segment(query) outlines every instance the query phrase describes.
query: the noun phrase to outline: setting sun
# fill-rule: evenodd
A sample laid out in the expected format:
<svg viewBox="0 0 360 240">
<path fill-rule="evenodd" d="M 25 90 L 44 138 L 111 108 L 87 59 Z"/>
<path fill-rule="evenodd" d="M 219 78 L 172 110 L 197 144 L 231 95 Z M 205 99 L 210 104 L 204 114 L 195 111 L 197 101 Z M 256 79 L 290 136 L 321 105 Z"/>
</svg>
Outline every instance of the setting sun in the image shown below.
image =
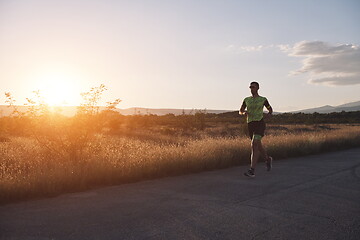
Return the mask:
<svg viewBox="0 0 360 240">
<path fill-rule="evenodd" d="M 43 99 L 45 103 L 51 106 L 62 106 L 77 105 L 79 104 L 79 100 L 81 89 L 76 83 L 75 79 L 71 77 L 67 76 L 52 74 L 54 75 L 49 75 L 42 78 L 39 84 L 38 90 L 40 90 L 40 94 Z"/>
</svg>

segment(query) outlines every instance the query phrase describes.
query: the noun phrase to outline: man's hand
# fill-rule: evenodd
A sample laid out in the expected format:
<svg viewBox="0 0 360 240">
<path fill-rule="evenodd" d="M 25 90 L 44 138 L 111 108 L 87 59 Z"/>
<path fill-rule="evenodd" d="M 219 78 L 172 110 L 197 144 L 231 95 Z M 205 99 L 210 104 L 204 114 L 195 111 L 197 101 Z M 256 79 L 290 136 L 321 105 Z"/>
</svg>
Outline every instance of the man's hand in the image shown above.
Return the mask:
<svg viewBox="0 0 360 240">
<path fill-rule="evenodd" d="M 248 115 L 247 111 L 239 111 L 239 114 L 242 115 L 247 116 Z"/>
</svg>

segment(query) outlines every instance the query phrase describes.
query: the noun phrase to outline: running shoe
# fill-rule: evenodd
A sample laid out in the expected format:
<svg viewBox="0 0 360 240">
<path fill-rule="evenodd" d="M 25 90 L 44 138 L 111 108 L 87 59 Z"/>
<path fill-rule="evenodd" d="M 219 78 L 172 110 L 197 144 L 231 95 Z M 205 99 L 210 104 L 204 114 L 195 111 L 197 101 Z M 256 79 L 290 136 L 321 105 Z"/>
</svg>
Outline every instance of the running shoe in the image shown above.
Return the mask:
<svg viewBox="0 0 360 240">
<path fill-rule="evenodd" d="M 254 170 L 250 169 L 244 173 L 245 176 L 253 178 L 254 176 L 255 178 Z"/>
</svg>

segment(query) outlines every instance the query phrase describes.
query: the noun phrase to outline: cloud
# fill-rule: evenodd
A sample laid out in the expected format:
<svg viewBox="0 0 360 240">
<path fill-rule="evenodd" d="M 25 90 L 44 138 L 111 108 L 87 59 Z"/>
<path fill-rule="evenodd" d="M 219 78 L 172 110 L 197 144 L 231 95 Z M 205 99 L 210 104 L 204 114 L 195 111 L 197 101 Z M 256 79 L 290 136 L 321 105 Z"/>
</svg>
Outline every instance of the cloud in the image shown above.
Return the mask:
<svg viewBox="0 0 360 240">
<path fill-rule="evenodd" d="M 281 51 L 285 52 L 289 52 L 291 49 L 290 45 L 286 45 L 280 44 L 282 45 L 277 45 L 277 46 Z"/>
<path fill-rule="evenodd" d="M 353 85 L 358 84 L 360 83 L 359 79 L 359 75 L 354 75 L 352 76 L 341 76 L 329 77 L 325 77 L 317 79 L 310 79 L 310 82 L 315 84 L 319 84 L 336 85 Z"/>
<path fill-rule="evenodd" d="M 236 54 L 240 54 L 246 52 L 258 52 L 263 51 L 269 49 L 279 49 L 282 51 L 286 52 L 291 47 L 288 45 L 273 45 L 275 44 L 267 45 L 246 45 L 244 46 L 231 44 L 226 47 L 227 52 L 228 51 Z"/>
<path fill-rule="evenodd" d="M 227 46 L 227 50 L 233 53 L 240 54 L 240 53 L 249 52 L 258 52 L 264 49 L 265 47 L 263 45 L 253 46 L 237 46 L 232 44 L 232 45 Z"/>
<path fill-rule="evenodd" d="M 282 51 L 287 53 L 289 56 L 304 57 L 302 68 L 290 73 L 295 74 L 310 73 L 311 78 L 309 79 L 309 83 L 318 84 L 331 85 L 335 86 L 360 84 L 360 51 L 359 46 L 348 44 L 333 45 L 320 41 L 315 41 L 311 42 L 304 41 L 297 43 L 292 47 L 285 45 L 280 45 L 278 46 Z"/>
</svg>

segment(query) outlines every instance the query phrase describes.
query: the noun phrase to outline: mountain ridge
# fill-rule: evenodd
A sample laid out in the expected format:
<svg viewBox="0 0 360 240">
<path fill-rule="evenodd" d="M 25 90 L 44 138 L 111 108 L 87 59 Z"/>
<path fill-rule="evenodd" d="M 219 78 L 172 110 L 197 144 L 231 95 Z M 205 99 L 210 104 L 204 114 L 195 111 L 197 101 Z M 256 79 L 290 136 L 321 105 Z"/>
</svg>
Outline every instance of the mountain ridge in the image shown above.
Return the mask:
<svg viewBox="0 0 360 240">
<path fill-rule="evenodd" d="M 344 104 L 343 104 L 336 106 L 327 105 L 319 107 L 306 109 L 296 111 L 292 111 L 289 113 L 301 113 L 299 112 L 306 113 L 316 113 L 314 112 L 321 113 L 342 112 L 343 111 L 347 112 L 354 111 L 360 111 L 360 101 L 354 101 L 356 102 L 352 102 Z"/>
<path fill-rule="evenodd" d="M 212 113 L 217 114 L 229 112 L 234 112 L 239 110 L 225 110 L 203 109 L 186 109 L 164 108 L 151 108 L 133 107 L 131 108 L 122 109 L 117 107 L 115 111 L 116 111 L 124 115 L 147 115 L 152 114 L 162 116 L 160 115 L 172 114 L 176 115 L 187 114 L 194 114 L 198 111 L 204 111 L 207 113 Z M 345 111 L 345 112 L 356 111 L 360 111 L 360 101 L 352 102 L 336 106 L 326 105 L 318 107 L 300 110 L 294 111 L 290 111 L 287 113 L 315 113 L 313 112 L 322 113 L 340 112 Z M 66 116 L 74 116 L 77 110 L 77 106 L 63 106 L 61 107 L 56 107 L 60 109 L 60 113 Z M 9 116 L 13 110 L 9 106 L 5 105 L 0 105 L 0 116 Z M 25 112 L 27 107 L 25 106 L 16 106 L 20 112 Z M 99 108 L 104 111 L 105 107 L 100 107 Z"/>
<path fill-rule="evenodd" d="M 174 114 L 175 115 L 190 114 L 194 114 L 199 111 L 203 111 L 207 113 L 212 113 L 217 114 L 227 112 L 231 112 L 234 110 L 224 110 L 202 109 L 183 109 L 161 108 L 151 108 L 134 107 L 130 108 L 123 109 L 119 108 L 116 108 L 115 111 L 123 115 L 147 115 L 151 114 L 158 115 Z M 55 109 L 56 109 L 62 114 L 66 116 L 71 116 L 75 115 L 78 107 L 76 106 L 63 106 L 59 107 L 49 107 Z M 0 105 L 0 116 L 9 116 L 13 110 L 9 106 L 5 105 Z M 28 106 L 16 106 L 19 112 L 25 112 Z M 100 105 L 99 110 L 101 111 L 106 109 L 106 107 L 101 107 Z"/>
</svg>

